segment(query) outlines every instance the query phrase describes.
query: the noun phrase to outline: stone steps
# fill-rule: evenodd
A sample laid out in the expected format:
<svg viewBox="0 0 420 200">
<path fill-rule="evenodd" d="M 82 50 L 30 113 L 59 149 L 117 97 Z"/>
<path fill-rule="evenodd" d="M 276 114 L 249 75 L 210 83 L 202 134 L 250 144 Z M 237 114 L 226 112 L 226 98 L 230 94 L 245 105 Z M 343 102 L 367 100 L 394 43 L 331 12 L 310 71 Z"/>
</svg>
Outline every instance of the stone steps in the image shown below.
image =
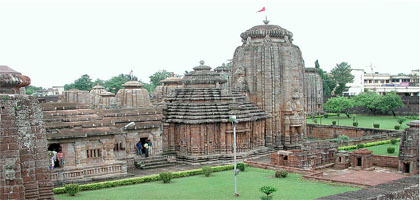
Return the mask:
<svg viewBox="0 0 420 200">
<path fill-rule="evenodd" d="M 174 163 L 169 161 L 167 158 L 163 157 L 151 157 L 147 158 L 143 158 L 137 159 L 136 158 L 135 163 L 139 163 L 140 164 L 136 164 L 136 167 L 144 170 L 147 169 L 153 169 L 160 168 L 169 167 L 174 165 Z"/>
</svg>

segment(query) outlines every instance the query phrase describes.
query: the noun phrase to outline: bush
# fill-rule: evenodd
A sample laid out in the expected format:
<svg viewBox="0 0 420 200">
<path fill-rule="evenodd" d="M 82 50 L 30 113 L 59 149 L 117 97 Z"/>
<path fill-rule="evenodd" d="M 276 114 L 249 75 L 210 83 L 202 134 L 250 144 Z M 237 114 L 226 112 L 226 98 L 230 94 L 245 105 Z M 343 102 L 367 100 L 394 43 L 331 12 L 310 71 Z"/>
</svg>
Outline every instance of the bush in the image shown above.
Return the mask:
<svg viewBox="0 0 420 200">
<path fill-rule="evenodd" d="M 364 147 L 364 144 L 357 144 L 357 148 L 359 149 Z"/>
<path fill-rule="evenodd" d="M 330 116 L 328 114 L 324 114 L 324 118 L 328 118 Z"/>
<path fill-rule="evenodd" d="M 318 123 L 317 119 L 313 119 L 314 124 L 315 123 Z"/>
<path fill-rule="evenodd" d="M 376 123 L 374 124 L 373 125 L 374 128 L 379 128 L 380 126 L 381 125 Z"/>
<path fill-rule="evenodd" d="M 267 196 L 263 196 L 262 195 L 261 200 L 271 200 L 272 198 L 272 193 L 276 192 L 278 190 L 272 186 L 264 186 L 260 188 L 260 191 L 266 195 Z"/>
<path fill-rule="evenodd" d="M 146 176 L 123 179 L 113 181 L 109 181 L 80 185 L 80 191 L 84 191 L 95 190 L 106 188 L 115 187 L 126 185 L 130 185 L 149 182 L 160 181 L 161 179 L 159 175 L 155 174 L 155 175 Z M 202 169 L 194 169 L 192 170 L 180 171 L 172 173 L 172 178 L 179 178 L 198 175 L 203 174 L 203 173 Z M 234 167 L 234 165 L 223 165 L 225 166 L 221 166 L 211 167 L 213 172 L 219 172 L 228 170 L 232 170 Z M 63 187 L 53 188 L 53 193 L 56 194 L 61 194 L 65 193 L 65 188 Z M 247 166 L 247 164 L 244 165 Z"/>
<path fill-rule="evenodd" d="M 77 194 L 80 190 L 79 185 L 77 184 L 66 184 L 64 187 L 65 192 L 69 195 L 71 196 L 75 196 L 75 194 Z"/>
<path fill-rule="evenodd" d="M 160 179 L 164 182 L 162 183 L 170 183 L 171 180 L 173 175 L 172 174 L 171 172 L 163 172 L 159 174 Z"/>
<path fill-rule="evenodd" d="M 388 147 L 387 150 L 388 153 L 391 154 L 395 152 L 395 147 Z"/>
<path fill-rule="evenodd" d="M 275 173 L 275 177 L 278 178 L 286 178 L 288 174 L 288 172 L 284 170 L 277 170 Z"/>
<path fill-rule="evenodd" d="M 387 144 L 391 143 L 391 140 L 382 140 L 384 141 L 379 141 L 367 143 L 363 144 L 365 148 L 366 147 L 376 146 L 380 145 Z M 347 150 L 345 151 L 350 150 L 357 149 L 357 146 L 355 145 L 349 145 L 351 146 L 346 146 L 338 147 L 338 150 Z M 396 140 L 397 142 L 400 141 L 400 138 L 397 138 Z"/>
<path fill-rule="evenodd" d="M 353 126 L 356 127 L 358 126 L 358 122 L 353 122 Z"/>
<path fill-rule="evenodd" d="M 397 117 L 397 120 L 400 125 L 406 120 L 404 117 Z"/>
<path fill-rule="evenodd" d="M 203 174 L 207 177 L 209 177 L 211 175 L 212 171 L 211 167 L 205 166 L 203 167 L 202 168 Z"/>
<path fill-rule="evenodd" d="M 395 130 L 399 130 L 400 129 L 400 125 L 395 125 L 394 128 Z"/>
<path fill-rule="evenodd" d="M 245 171 L 245 164 L 243 163 L 237 163 L 237 169 L 239 169 L 241 171 Z"/>
<path fill-rule="evenodd" d="M 332 121 L 332 125 L 336 125 L 336 121 Z"/>
<path fill-rule="evenodd" d="M 393 145 L 395 145 L 397 142 L 397 140 L 395 139 L 391 139 L 390 143 Z"/>
</svg>

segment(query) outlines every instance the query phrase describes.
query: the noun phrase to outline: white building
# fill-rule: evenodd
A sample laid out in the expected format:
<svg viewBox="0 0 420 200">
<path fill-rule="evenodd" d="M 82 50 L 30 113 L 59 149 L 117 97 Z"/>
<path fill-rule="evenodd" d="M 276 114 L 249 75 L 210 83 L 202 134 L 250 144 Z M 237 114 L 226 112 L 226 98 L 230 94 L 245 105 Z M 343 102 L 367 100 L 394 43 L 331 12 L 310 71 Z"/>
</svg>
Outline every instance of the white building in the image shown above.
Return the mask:
<svg viewBox="0 0 420 200">
<path fill-rule="evenodd" d="M 353 82 L 345 85 L 350 88 L 349 89 L 347 92 L 344 92 L 344 95 L 348 95 L 353 96 L 363 92 L 364 90 L 364 70 L 362 69 L 352 69 L 351 73 L 354 77 Z"/>
</svg>

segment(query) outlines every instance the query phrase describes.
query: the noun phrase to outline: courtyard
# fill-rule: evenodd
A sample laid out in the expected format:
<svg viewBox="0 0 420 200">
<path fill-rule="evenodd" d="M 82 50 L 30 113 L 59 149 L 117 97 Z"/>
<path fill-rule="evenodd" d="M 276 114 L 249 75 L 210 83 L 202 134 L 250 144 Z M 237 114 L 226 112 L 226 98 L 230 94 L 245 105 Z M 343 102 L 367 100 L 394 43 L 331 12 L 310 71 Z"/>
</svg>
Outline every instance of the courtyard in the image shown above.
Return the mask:
<svg viewBox="0 0 420 200">
<path fill-rule="evenodd" d="M 358 122 L 358 127 L 365 128 L 373 128 L 374 123 L 380 124 L 379 129 L 396 130 L 394 128 L 395 125 L 399 125 L 396 118 L 391 115 L 375 115 L 357 114 L 353 114 L 350 116 L 354 116 L 356 121 Z M 353 126 L 353 121 L 352 117 L 349 118 L 342 114 L 338 117 L 329 113 L 328 118 L 322 117 L 324 116 L 316 117 L 313 120 L 309 115 L 307 118 L 307 124 L 313 124 L 332 125 L 332 121 L 336 121 L 336 125 L 341 126 Z M 405 124 L 413 120 L 405 118 L 407 119 L 401 125 L 400 130 L 403 130 L 409 127 Z"/>
<path fill-rule="evenodd" d="M 325 196 L 350 191 L 355 191 L 362 188 L 353 187 L 302 180 L 302 176 L 298 174 L 290 174 L 285 178 L 274 178 L 274 171 L 248 167 L 245 172 L 241 172 L 237 177 L 239 198 L 234 197 L 233 170 L 215 173 L 208 177 L 200 175 L 185 178 L 173 179 L 170 184 L 165 184 L 161 181 L 99 190 L 80 192 L 74 198 L 65 194 L 55 195 L 54 197 L 59 200 L 76 199 L 90 199 L 88 200 L 99 199 L 107 200 L 116 199 L 259 199 L 263 194 L 259 192 L 259 188 L 266 185 L 273 186 L 279 190 L 274 193 L 274 199 L 314 199 Z"/>
</svg>

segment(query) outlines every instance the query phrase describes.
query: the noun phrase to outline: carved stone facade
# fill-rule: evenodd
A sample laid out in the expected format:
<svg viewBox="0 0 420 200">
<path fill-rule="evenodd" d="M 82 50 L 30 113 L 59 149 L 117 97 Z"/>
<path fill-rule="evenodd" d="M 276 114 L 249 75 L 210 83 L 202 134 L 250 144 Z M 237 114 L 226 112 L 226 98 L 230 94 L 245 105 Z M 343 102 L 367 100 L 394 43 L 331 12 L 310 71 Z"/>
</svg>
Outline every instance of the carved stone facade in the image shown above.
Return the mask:
<svg viewBox="0 0 420 200">
<path fill-rule="evenodd" d="M 304 83 L 304 64 L 301 52 L 298 46 L 293 44 L 293 34 L 289 31 L 277 25 L 269 25 L 267 20 L 264 25 L 255 26 L 241 34 L 243 44 L 236 49 L 234 54 L 232 72 L 232 84 L 233 90 L 239 91 L 248 94 L 251 102 L 255 103 L 262 109 L 272 115 L 271 119 L 267 120 L 265 125 L 267 134 L 266 143 L 269 146 L 290 149 L 299 148 L 304 140 L 305 136 L 305 126 L 306 122 L 305 118 Z"/>
<path fill-rule="evenodd" d="M 233 133 L 232 124 L 228 122 L 229 116 L 236 115 L 238 120 L 237 129 L 237 152 L 248 152 L 253 150 L 264 149 L 266 136 L 265 121 L 269 116 L 268 114 L 249 102 L 246 97 L 239 93 L 230 93 L 226 90 L 222 89 L 222 84 L 227 81 L 216 72 L 210 71 L 210 67 L 204 65 L 204 62 L 200 62 L 200 66 L 194 67 L 194 71 L 187 74 L 180 81 L 182 88 L 175 89 L 174 95 L 164 98 L 164 116 L 163 149 L 164 153 L 175 153 L 179 159 L 193 159 L 202 156 L 208 156 L 221 157 L 233 154 Z"/>
<path fill-rule="evenodd" d="M 116 98 L 117 104 L 119 108 L 133 108 L 144 107 L 148 107 L 151 105 L 148 91 L 146 89 L 142 88 L 143 84 L 137 81 L 129 81 L 121 85 L 125 88 L 117 91 Z"/>
<path fill-rule="evenodd" d="M 304 76 L 305 85 L 304 89 L 305 95 L 305 111 L 306 115 L 318 114 L 323 113 L 323 81 L 319 74 L 318 73 L 318 69 L 316 68 L 305 68 L 305 78 Z"/>
<path fill-rule="evenodd" d="M 327 142 L 307 142 L 303 144 L 303 148 L 301 149 L 285 151 L 283 150 L 278 151 L 271 154 L 271 164 L 281 166 L 285 166 L 298 168 L 313 169 L 320 166 L 334 163 L 336 158 L 337 150 L 337 145 Z"/>
<path fill-rule="evenodd" d="M 419 172 L 419 121 L 413 121 L 408 123 L 409 127 L 402 133 L 399 150 L 399 162 L 398 169 L 401 173 L 405 173 L 411 175 L 418 174 Z"/>
<path fill-rule="evenodd" d="M 218 73 L 219 73 L 221 77 L 223 77 L 226 81 L 226 83 L 222 84 L 222 88 L 225 89 L 230 90 L 231 80 L 232 67 L 227 65 L 224 63 L 223 62 L 222 66 L 217 67 L 213 70 Z"/>
<path fill-rule="evenodd" d="M 352 168 L 361 169 L 368 169 L 372 167 L 373 165 L 372 158 L 372 151 L 371 151 L 367 149 L 358 149 L 354 151 L 349 153 L 349 157 L 350 165 Z"/>
<path fill-rule="evenodd" d="M 164 97 L 167 96 L 173 96 L 175 93 L 175 89 L 181 87 L 180 82 L 181 78 L 173 76 L 172 76 L 160 81 L 162 85 L 156 87 L 154 91 L 154 100 L 158 102 L 162 102 Z"/>
<path fill-rule="evenodd" d="M 95 178 L 119 177 L 127 174 L 127 166 L 134 166 L 134 160 L 136 157 L 136 150 L 135 145 L 140 140 L 144 142 L 150 139 L 154 146 L 153 155 L 160 155 L 162 151 L 161 127 L 162 113 L 161 109 L 155 108 L 119 109 L 102 109 L 96 110 L 90 109 L 88 104 L 62 103 L 46 103 L 41 105 L 44 112 L 44 119 L 47 132 L 48 146 L 48 150 L 57 152 L 61 150 L 64 155 L 65 165 L 56 167 L 51 172 L 51 178 L 54 183 L 58 184 L 76 181 L 89 181 Z"/>
<path fill-rule="evenodd" d="M 29 77 L 23 75 L 5 66 L 0 66 L 0 163 L 0 199 L 53 199 L 52 184 L 49 175 L 46 133 L 44 128 L 42 112 L 38 101 L 33 96 L 20 95 L 20 88 L 29 85 L 30 81 Z"/>
</svg>

